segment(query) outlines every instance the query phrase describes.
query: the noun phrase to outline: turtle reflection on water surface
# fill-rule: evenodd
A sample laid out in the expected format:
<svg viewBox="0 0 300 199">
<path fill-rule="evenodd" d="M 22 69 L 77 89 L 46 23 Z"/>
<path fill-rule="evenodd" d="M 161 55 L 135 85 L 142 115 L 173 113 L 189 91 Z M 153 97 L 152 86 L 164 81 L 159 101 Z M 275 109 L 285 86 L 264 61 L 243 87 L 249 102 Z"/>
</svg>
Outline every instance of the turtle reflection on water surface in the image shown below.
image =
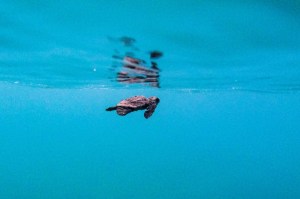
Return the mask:
<svg viewBox="0 0 300 199">
<path fill-rule="evenodd" d="M 124 116 L 131 112 L 139 110 L 143 110 L 146 109 L 146 111 L 144 113 L 144 117 L 147 119 L 153 114 L 156 108 L 156 107 L 160 100 L 156 97 L 151 97 L 147 98 L 143 96 L 136 96 L 123 100 L 116 105 L 117 106 L 107 108 L 106 111 L 111 111 L 116 110 L 118 115 L 123 116 Z"/>
</svg>

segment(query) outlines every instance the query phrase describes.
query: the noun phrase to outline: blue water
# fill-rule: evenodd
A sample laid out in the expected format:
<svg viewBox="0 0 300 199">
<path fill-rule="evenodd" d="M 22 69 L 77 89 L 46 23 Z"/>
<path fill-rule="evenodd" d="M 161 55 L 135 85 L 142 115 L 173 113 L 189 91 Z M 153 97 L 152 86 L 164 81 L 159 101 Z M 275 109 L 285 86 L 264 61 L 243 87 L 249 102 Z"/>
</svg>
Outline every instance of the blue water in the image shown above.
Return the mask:
<svg viewBox="0 0 300 199">
<path fill-rule="evenodd" d="M 0 199 L 55 199 L 82 198 L 86 199 L 149 198 L 177 199 L 188 198 L 273 198 L 300 198 L 300 2 L 279 0 L 265 2 L 252 0 L 240 1 L 134 1 L 60 1 L 0 0 Z M 131 113 L 122 118 L 114 112 L 105 112 L 106 108 L 134 95 L 156 96 L 161 99 L 151 119 L 144 119 L 142 111 Z M 153 71 L 150 78 L 139 70 L 133 70 L 128 67 L 128 57 L 144 60 L 139 66 Z M 162 57 L 151 59 L 149 53 L 155 51 L 162 52 Z M 119 73 L 128 74 L 130 78 L 120 78 Z M 154 61 L 158 69 L 152 69 Z"/>
</svg>

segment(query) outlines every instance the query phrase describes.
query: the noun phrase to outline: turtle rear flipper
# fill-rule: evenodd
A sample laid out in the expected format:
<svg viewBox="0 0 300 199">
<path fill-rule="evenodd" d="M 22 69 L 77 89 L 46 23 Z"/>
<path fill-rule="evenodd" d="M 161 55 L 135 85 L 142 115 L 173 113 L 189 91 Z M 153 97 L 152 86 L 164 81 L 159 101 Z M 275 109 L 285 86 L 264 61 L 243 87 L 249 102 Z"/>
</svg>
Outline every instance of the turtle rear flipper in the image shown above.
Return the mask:
<svg viewBox="0 0 300 199">
<path fill-rule="evenodd" d="M 157 104 L 155 103 L 151 103 L 147 108 L 145 112 L 144 111 L 144 116 L 147 120 L 150 116 L 151 117 L 155 110 L 157 106 Z"/>
<path fill-rule="evenodd" d="M 117 107 L 116 110 L 117 110 L 117 114 L 121 116 L 124 116 L 133 111 L 135 111 L 131 108 L 123 107 Z"/>
</svg>

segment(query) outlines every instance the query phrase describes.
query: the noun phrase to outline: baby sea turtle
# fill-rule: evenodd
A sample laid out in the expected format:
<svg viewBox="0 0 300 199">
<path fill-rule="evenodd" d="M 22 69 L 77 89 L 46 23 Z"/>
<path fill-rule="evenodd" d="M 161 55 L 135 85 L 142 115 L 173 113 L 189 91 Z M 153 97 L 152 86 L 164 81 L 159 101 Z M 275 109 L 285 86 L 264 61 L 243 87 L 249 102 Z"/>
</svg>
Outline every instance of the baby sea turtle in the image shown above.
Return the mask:
<svg viewBox="0 0 300 199">
<path fill-rule="evenodd" d="M 106 111 L 111 111 L 116 110 L 118 115 L 123 116 L 124 116 L 129 113 L 134 111 L 147 109 L 146 110 L 144 113 L 144 117 L 147 119 L 152 115 L 156 108 L 156 107 L 160 100 L 156 97 L 151 97 L 147 98 L 143 96 L 136 96 L 123 100 L 116 105 L 117 106 L 107 108 Z"/>
</svg>

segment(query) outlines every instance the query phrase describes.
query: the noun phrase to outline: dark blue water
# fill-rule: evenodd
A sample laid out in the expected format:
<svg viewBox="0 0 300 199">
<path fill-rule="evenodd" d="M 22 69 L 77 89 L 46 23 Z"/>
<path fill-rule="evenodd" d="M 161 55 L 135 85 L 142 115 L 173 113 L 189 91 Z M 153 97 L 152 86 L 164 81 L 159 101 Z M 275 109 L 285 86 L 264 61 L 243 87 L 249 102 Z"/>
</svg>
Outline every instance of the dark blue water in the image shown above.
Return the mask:
<svg viewBox="0 0 300 199">
<path fill-rule="evenodd" d="M 0 199 L 24 199 L 109 198 L 179 198 L 300 198 L 300 91 L 300 5 L 299 1 L 205 1 L 91 1 L 0 1 Z M 122 117 L 113 112 L 105 112 L 107 107 L 115 105 L 121 100 L 135 95 L 156 96 L 161 99 L 152 117 L 146 120 L 142 111 L 134 112 Z M 151 57 L 152 52 L 159 52 L 163 56 Z"/>
</svg>

